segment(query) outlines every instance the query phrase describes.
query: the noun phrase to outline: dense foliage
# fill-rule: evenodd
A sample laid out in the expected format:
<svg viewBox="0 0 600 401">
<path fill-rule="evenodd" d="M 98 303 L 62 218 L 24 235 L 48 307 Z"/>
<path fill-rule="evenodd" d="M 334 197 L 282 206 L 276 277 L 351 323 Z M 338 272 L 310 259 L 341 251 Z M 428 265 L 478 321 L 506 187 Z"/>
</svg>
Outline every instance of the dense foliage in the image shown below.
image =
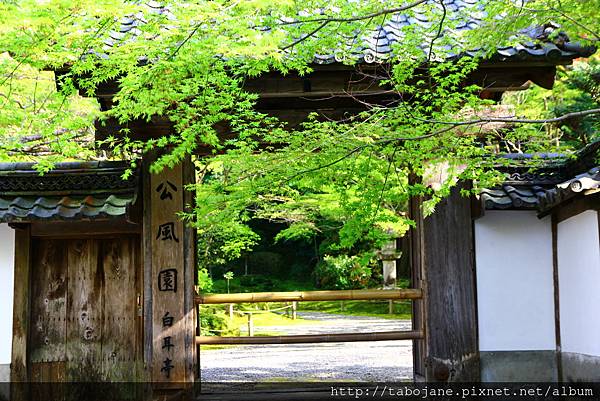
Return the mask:
<svg viewBox="0 0 600 401">
<path fill-rule="evenodd" d="M 520 115 L 532 118 L 546 117 L 551 118 L 570 113 L 592 109 L 600 107 L 600 64 L 597 57 L 585 62 L 579 62 L 572 66 L 561 68 L 558 73 L 558 78 L 552 91 L 535 86 L 526 91 L 520 92 L 505 96 L 504 103 L 515 105 Z M 600 139 L 600 115 L 596 114 L 585 117 L 574 118 L 550 124 L 533 124 L 527 127 L 530 133 L 529 137 L 540 137 L 546 140 L 553 140 L 563 148 L 578 149 Z M 520 147 L 516 144 L 506 141 L 510 151 L 519 151 Z"/>
<path fill-rule="evenodd" d="M 475 115 L 491 103 L 479 98 L 479 88 L 464 86 L 464 78 L 499 45 L 525 41 L 519 30 L 551 21 L 562 25 L 571 38 L 584 44 L 597 41 L 599 0 L 481 1 L 486 13 L 476 7 L 465 11 L 483 17 L 480 29 L 456 30 L 466 15 L 450 15 L 443 1 L 418 1 L 404 3 L 388 0 L 351 2 L 343 0 L 164 1 L 169 12 L 151 12 L 145 3 L 112 0 L 48 1 L 25 0 L 0 2 L 0 157 L 4 160 L 42 159 L 42 171 L 63 158 L 96 158 L 92 143 L 80 139 L 90 133 L 93 119 L 115 118 L 120 122 L 164 116 L 175 125 L 173 135 L 142 141 L 133 140 L 126 130 L 108 139 L 111 157 L 135 160 L 151 148 L 166 150 L 151 171 L 175 164 L 204 145 L 221 153 L 198 161 L 197 208 L 190 220 L 199 228 L 202 260 L 221 264 L 250 250 L 258 238 L 246 225 L 252 217 L 287 224 L 277 240 L 312 238 L 330 228 L 331 253 L 352 249 L 360 241 L 370 241 L 375 247 L 388 236 L 402 234 L 411 222 L 403 215 L 409 195 L 424 194 L 429 198 L 428 212 L 458 179 L 473 179 L 479 186 L 492 184 L 497 177 L 491 152 L 496 148 L 474 133 L 481 124 L 465 121 L 465 110 Z M 386 107 L 370 105 L 361 113 L 336 122 L 315 116 L 293 130 L 277 119 L 255 111 L 256 95 L 244 90 L 244 80 L 268 71 L 310 73 L 314 55 L 333 53 L 350 65 L 360 41 L 346 38 L 359 38 L 400 11 L 410 17 L 417 9 L 434 23 L 405 26 L 380 84 L 402 95 L 399 103 Z M 588 72 L 572 69 L 559 84 L 565 88 L 549 106 L 530 108 L 545 96 L 540 90 L 512 101 L 523 116 L 546 117 L 598 104 L 598 85 L 585 77 L 598 77 L 595 63 Z M 553 150 L 563 145 L 557 140 L 565 135 L 567 145 L 585 144 L 596 137 L 597 119 L 586 118 L 576 122 L 569 120 L 558 126 L 515 124 L 507 137 L 510 151 Z M 93 97 L 97 86 L 112 80 L 119 84 L 112 109 L 100 111 L 97 105 L 79 94 Z M 449 177 L 434 188 L 408 181 L 409 172 L 426 177 L 433 167 L 443 166 Z M 128 32 L 109 39 L 124 14 L 142 22 Z M 476 54 L 445 62 L 446 47 L 462 50 L 479 49 Z M 231 138 L 224 141 L 216 127 L 227 125 Z M 561 40 L 557 30 L 546 40 Z M 48 71 L 57 71 L 57 86 Z M 323 227 L 322 221 L 334 222 L 334 227 Z"/>
</svg>

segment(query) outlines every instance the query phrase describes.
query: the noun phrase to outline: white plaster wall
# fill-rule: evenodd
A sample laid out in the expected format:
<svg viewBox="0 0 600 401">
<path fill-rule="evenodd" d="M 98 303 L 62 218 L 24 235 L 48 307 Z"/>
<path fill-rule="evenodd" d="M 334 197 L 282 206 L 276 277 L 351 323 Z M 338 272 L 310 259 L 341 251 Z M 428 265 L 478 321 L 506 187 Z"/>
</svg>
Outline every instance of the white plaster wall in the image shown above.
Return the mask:
<svg viewBox="0 0 600 401">
<path fill-rule="evenodd" d="M 14 230 L 10 228 L 7 224 L 0 224 L 0 320 L 2 323 L 0 325 L 0 365 L 5 364 L 9 364 L 11 360 L 12 336 L 13 297 L 14 285 Z"/>
<path fill-rule="evenodd" d="M 479 339 L 479 347 L 481 351 L 492 351 L 555 350 L 554 292 L 553 275 L 551 222 L 549 217 L 539 220 L 534 211 L 486 211 L 484 216 L 475 221 L 475 238 Z"/>
<path fill-rule="evenodd" d="M 562 351 L 579 353 L 596 356 L 600 356 L 600 244 L 598 222 L 598 215 L 596 211 L 589 210 L 559 223 L 557 229 L 557 253 L 558 257 L 561 346 Z"/>
</svg>

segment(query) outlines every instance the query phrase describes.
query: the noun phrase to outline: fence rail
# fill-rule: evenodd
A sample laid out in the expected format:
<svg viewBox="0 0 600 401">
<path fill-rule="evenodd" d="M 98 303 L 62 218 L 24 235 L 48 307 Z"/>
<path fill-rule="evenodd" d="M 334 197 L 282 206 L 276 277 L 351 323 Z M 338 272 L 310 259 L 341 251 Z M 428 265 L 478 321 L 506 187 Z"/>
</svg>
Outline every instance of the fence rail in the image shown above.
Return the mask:
<svg viewBox="0 0 600 401">
<path fill-rule="evenodd" d="M 360 333 L 325 334 L 303 335 L 269 336 L 247 337 L 230 337 L 208 336 L 196 336 L 196 344 L 201 345 L 240 345 L 263 344 L 287 344 L 310 343 L 350 342 L 367 341 L 413 340 L 414 339 L 423 339 L 423 332 L 418 330 L 410 331 L 396 331 L 382 332 Z"/>
<path fill-rule="evenodd" d="M 270 302 L 324 301 L 363 300 L 385 300 L 404 299 L 415 300 L 422 299 L 424 293 L 419 289 L 393 289 L 389 290 L 349 290 L 327 291 L 279 292 L 242 293 L 226 294 L 201 294 L 194 297 L 197 305 L 210 304 L 224 304 Z M 376 341 L 405 340 L 412 340 L 425 338 L 422 330 L 380 332 L 324 334 L 306 335 L 265 336 L 252 336 L 253 327 L 250 313 L 249 316 L 249 337 L 196 336 L 196 345 L 239 345 L 262 344 L 287 344 L 341 342 Z"/>
<path fill-rule="evenodd" d="M 344 300 L 411 299 L 422 299 L 422 291 L 419 289 L 394 289 L 392 290 L 355 290 L 321 291 L 287 292 L 269 292 L 247 293 L 221 294 L 200 294 L 195 297 L 196 304 L 216 304 L 239 303 L 276 302 L 305 301 L 321 301 Z"/>
</svg>

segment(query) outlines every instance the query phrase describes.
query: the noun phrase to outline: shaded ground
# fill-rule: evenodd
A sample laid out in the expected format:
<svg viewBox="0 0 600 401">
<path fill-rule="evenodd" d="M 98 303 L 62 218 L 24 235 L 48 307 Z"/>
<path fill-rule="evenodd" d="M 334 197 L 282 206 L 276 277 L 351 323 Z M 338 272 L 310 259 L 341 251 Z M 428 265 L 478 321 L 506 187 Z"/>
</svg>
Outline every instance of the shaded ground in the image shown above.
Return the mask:
<svg viewBox="0 0 600 401">
<path fill-rule="evenodd" d="M 366 382 L 381 381 L 392 382 L 412 380 L 412 341 L 408 340 L 394 341 L 274 345 L 252 345 L 213 350 L 202 350 L 201 355 L 201 382 L 258 382 L 273 381 L 277 382 L 340 381 L 359 381 Z M 305 325 L 259 327 L 255 329 L 256 333 L 276 331 L 285 334 L 353 333 L 376 331 L 410 330 L 411 322 L 404 320 L 392 320 L 370 317 L 336 315 L 317 312 L 299 312 L 301 318 L 324 321 L 322 325 L 309 324 Z"/>
</svg>

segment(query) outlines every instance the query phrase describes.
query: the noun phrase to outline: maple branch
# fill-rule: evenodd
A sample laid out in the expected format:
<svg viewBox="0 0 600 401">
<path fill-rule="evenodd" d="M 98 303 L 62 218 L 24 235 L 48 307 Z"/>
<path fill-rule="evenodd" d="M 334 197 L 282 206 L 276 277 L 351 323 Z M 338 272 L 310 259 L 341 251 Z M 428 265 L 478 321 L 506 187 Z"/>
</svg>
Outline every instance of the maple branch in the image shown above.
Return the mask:
<svg viewBox="0 0 600 401">
<path fill-rule="evenodd" d="M 324 17 L 300 20 L 289 21 L 285 21 L 278 24 L 279 25 L 290 25 L 307 23 L 322 22 L 326 22 L 327 24 L 333 22 L 354 22 L 362 20 L 374 18 L 383 15 L 404 11 L 415 7 L 429 0 L 418 0 L 403 6 L 394 8 L 386 9 L 371 13 L 360 16 L 350 17 Z"/>
</svg>

